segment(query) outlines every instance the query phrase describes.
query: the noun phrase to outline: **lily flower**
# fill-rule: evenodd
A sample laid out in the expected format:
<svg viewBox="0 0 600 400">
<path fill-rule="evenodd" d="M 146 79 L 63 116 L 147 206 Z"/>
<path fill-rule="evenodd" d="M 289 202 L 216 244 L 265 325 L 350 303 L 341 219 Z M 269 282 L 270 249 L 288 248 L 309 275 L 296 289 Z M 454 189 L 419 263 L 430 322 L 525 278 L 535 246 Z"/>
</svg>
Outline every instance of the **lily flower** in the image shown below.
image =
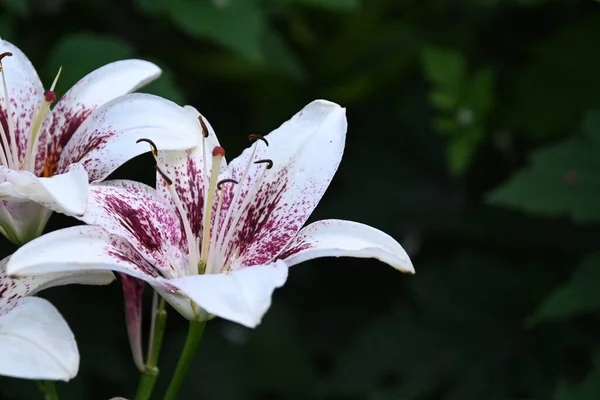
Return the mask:
<svg viewBox="0 0 600 400">
<path fill-rule="evenodd" d="M 73 283 L 101 285 L 111 283 L 114 279 L 113 273 L 102 271 L 87 271 L 63 274 L 45 274 L 44 276 L 13 279 L 6 276 L 7 257 L 0 262 L 0 338 L 0 375 L 20 378 L 42 380 L 60 380 L 67 381 L 76 376 L 79 366 L 79 354 L 73 334 L 62 316 L 49 301 L 32 295 L 45 288 Z"/>
<path fill-rule="evenodd" d="M 19 245 L 41 235 L 52 210 L 71 215 L 82 215 L 86 206 L 88 181 L 102 180 L 121 164 L 146 150 L 130 144 L 140 137 L 148 137 L 159 142 L 160 148 L 181 150 L 195 146 L 194 135 L 184 134 L 185 127 L 176 124 L 184 120 L 185 111 L 173 103 L 155 96 L 139 94 L 119 97 L 133 91 L 158 77 L 161 71 L 155 64 L 140 60 L 125 60 L 112 63 L 93 71 L 76 84 L 51 108 L 56 99 L 54 91 L 60 71 L 49 90 L 45 91 L 35 69 L 24 53 L 15 46 L 0 38 L 0 232 L 14 243 Z"/>
<path fill-rule="evenodd" d="M 91 226 L 78 226 L 49 233 L 25 245 L 14 254 L 8 265 L 8 272 L 17 276 L 88 269 L 110 269 L 147 282 L 188 320 L 201 321 L 217 316 L 251 327 L 257 326 L 270 305 L 273 291 L 285 283 L 289 266 L 318 257 L 343 256 L 376 258 L 403 272 L 415 273 L 410 258 L 398 242 L 383 232 L 366 225 L 342 220 L 322 220 L 302 228 L 327 188 L 337 169 L 343 153 L 347 126 L 345 109 L 330 101 L 318 100 L 310 103 L 288 121 L 266 136 L 250 135 L 255 142 L 228 165 L 212 128 L 199 113 L 189 106 L 185 108 L 200 120 L 198 132 L 203 144 L 189 151 L 153 151 L 157 159 L 157 188 L 126 180 L 108 181 L 91 185 L 88 207 L 82 219 Z M 131 290 L 127 303 L 136 304 L 136 290 Z"/>
</svg>

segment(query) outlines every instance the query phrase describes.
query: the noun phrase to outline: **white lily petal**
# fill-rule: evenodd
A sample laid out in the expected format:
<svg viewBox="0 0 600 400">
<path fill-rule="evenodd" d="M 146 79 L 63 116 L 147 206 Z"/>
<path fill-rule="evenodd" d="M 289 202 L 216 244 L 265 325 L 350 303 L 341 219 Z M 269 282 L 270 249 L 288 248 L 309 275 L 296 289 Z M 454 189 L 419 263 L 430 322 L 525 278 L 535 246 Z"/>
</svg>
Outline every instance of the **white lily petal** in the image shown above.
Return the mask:
<svg viewBox="0 0 600 400">
<path fill-rule="evenodd" d="M 0 54 L 6 52 L 12 53 L 12 56 L 6 57 L 2 60 L 7 87 L 9 93 L 12 125 L 10 128 L 15 135 L 16 139 L 19 163 L 23 160 L 27 143 L 26 143 L 34 113 L 42 99 L 43 91 L 43 86 L 34 67 L 24 53 L 14 45 L 0 38 Z M 5 130 L 9 126 L 6 110 L 5 93 L 0 80 L 0 122 L 4 127 L 8 140 L 10 141 L 9 132 Z"/>
<path fill-rule="evenodd" d="M 52 111 L 53 122 L 47 131 L 41 131 L 37 148 L 36 166 L 35 170 L 38 174 L 43 171 L 46 160 L 52 154 L 59 154 L 69 141 L 76 130 L 91 113 L 100 106 L 118 97 L 134 91 L 155 79 L 161 74 L 160 67 L 146 61 L 132 59 L 118 61 L 105 65 L 90 73 L 73 86 L 58 102 Z"/>
<path fill-rule="evenodd" d="M 0 375 L 31 379 L 68 380 L 76 375 L 79 363 L 79 356 L 73 335 L 59 312 L 46 300 L 29 296 L 45 288 L 73 283 L 99 285 L 108 284 L 114 280 L 114 275 L 109 271 L 83 271 L 64 273 L 52 273 L 38 276 L 21 278 L 9 278 L 6 273 L 9 256 L 0 262 L 0 338 L 0 355 Z"/>
<path fill-rule="evenodd" d="M 76 376 L 79 366 L 79 354 L 74 336 L 64 319 L 54 306 L 44 299 L 33 297 L 26 297 L 18 300 L 12 309 L 5 314 L 0 311 L 0 355 L 0 375 L 29 379 L 44 380 L 60 380 L 67 381 Z"/>
<path fill-rule="evenodd" d="M 246 267 L 226 273 L 188 276 L 168 281 L 169 283 L 178 289 L 203 309 L 209 313 L 231 321 L 236 322 L 248 327 L 256 327 L 270 306 L 273 291 L 283 285 L 287 279 L 288 269 L 284 262 L 278 261 L 272 264 Z"/>
<path fill-rule="evenodd" d="M 312 102 L 273 132 L 266 136 L 270 146 L 257 142 L 256 155 L 254 159 L 250 160 L 253 150 L 247 148 L 241 156 L 232 161 L 227 170 L 220 179 L 231 178 L 236 179 L 241 184 L 225 186 L 229 192 L 241 189 L 241 195 L 233 206 L 242 217 L 237 226 L 236 233 L 227 244 L 230 252 L 237 248 L 240 252 L 239 257 L 243 265 L 257 265 L 270 262 L 292 239 L 304 224 L 322 197 L 337 169 L 343 153 L 347 126 L 345 109 L 334 103 L 323 100 L 317 100 Z M 248 162 L 261 159 L 269 159 L 273 161 L 273 168 L 265 171 L 265 164 L 253 165 L 245 182 L 241 182 Z M 224 195 L 223 214 L 229 207 L 228 202 L 232 202 L 234 195 Z M 255 192 L 251 189 L 264 173 L 259 189 Z M 244 203 L 246 196 L 250 201 Z M 231 224 L 231 219 L 226 223 Z"/>
<path fill-rule="evenodd" d="M 107 271 L 121 272 L 156 285 L 158 273 L 126 242 L 121 238 L 95 226 L 75 226 L 46 234 L 26 244 L 17 250 L 10 258 L 7 265 L 7 273 L 12 276 L 31 276 L 42 277 L 50 273 L 73 273 Z"/>
<path fill-rule="evenodd" d="M 278 257 L 290 266 L 319 257 L 338 257 L 342 256 L 362 258 L 375 258 L 403 272 L 414 274 L 414 268 L 408 255 L 399 243 L 387 234 L 370 226 L 354 222 L 341 220 L 323 220 L 311 224 L 302 229 L 294 239 Z"/>
<path fill-rule="evenodd" d="M 14 244 L 19 246 L 41 235 L 52 212 L 51 210 L 37 203 L 30 201 L 10 201 L 0 201 L 0 232 Z"/>
<path fill-rule="evenodd" d="M 135 143 L 139 139 L 151 139 L 160 150 L 183 150 L 192 148 L 200 142 L 197 132 L 198 122 L 192 120 L 184 109 L 171 101 L 149 94 L 136 93 L 123 96 L 104 104 L 89 116 L 77 130 L 65 146 L 57 166 L 57 171 L 62 172 L 69 164 L 81 162 L 88 172 L 90 181 L 101 181 L 122 164 L 134 157 L 151 150 L 147 143 Z"/>
<path fill-rule="evenodd" d="M 25 171 L 10 170 L 0 165 L 0 179 L 5 180 L 0 185 L 0 197 L 31 200 L 55 211 L 70 215 L 82 215 L 85 211 L 87 201 L 88 185 L 88 176 L 83 166 L 76 164 L 69 168 L 65 173 L 48 178 L 39 178 L 32 173 Z"/>
<path fill-rule="evenodd" d="M 90 185 L 90 189 L 88 205 L 85 215 L 80 219 L 88 224 L 100 226 L 109 232 L 125 239 L 150 263 L 161 270 L 166 277 L 181 276 L 185 272 L 184 257 L 182 231 L 180 220 L 174 209 L 170 207 L 154 189 L 142 183 L 126 180 L 113 180 Z"/>
<path fill-rule="evenodd" d="M 208 137 L 202 139 L 202 132 L 198 117 L 202 115 L 192 106 L 185 106 L 184 108 L 191 119 L 197 126 L 197 133 L 200 143 L 197 147 L 186 151 L 159 151 L 158 155 L 159 163 L 164 172 L 173 182 L 189 221 L 192 232 L 197 239 L 201 237 L 203 224 L 205 200 L 204 196 L 209 184 L 209 177 L 212 166 L 212 150 L 220 144 L 212 127 L 206 118 L 202 117 L 209 133 Z M 166 201 L 174 206 L 173 201 L 163 177 L 157 172 L 156 188 Z M 224 158 L 220 168 L 222 172 L 226 169 L 226 162 Z"/>
</svg>

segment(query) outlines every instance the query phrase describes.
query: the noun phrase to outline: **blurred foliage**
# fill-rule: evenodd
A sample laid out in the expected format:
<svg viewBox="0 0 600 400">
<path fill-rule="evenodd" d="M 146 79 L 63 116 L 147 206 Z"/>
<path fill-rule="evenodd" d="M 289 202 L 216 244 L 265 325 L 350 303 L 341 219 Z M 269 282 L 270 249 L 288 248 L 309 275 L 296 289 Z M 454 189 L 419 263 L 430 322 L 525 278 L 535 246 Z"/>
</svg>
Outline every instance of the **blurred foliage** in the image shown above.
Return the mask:
<svg viewBox="0 0 600 400">
<path fill-rule="evenodd" d="M 92 69 L 116 59 L 131 57 L 153 60 L 165 71 L 158 81 L 142 89 L 197 108 L 212 122 L 229 154 L 236 154 L 246 146 L 247 133 L 268 133 L 313 98 L 326 98 L 347 106 L 349 128 L 345 155 L 338 174 L 312 218 L 346 218 L 374 225 L 398 239 L 411 254 L 418 274 L 406 277 L 372 260 L 346 259 L 317 260 L 292 268 L 288 285 L 275 292 L 274 305 L 256 331 L 218 320 L 210 323 L 181 398 L 225 399 L 516 400 L 594 400 L 600 398 L 600 253 L 600 73 L 600 3 L 587 0 L 0 0 L 0 35 L 21 47 L 30 57 L 48 86 L 61 65 L 63 70 L 56 90 L 61 93 Z M 43 292 L 66 316 L 77 337 L 83 360 L 78 378 L 58 387 L 64 399 L 104 399 L 118 395 L 132 398 L 138 380 L 126 338 L 120 288 L 114 285 L 106 288 L 64 287 Z M 186 322 L 170 311 L 156 398 L 164 392 L 183 342 Z M 153 183 L 153 160 L 146 155 L 125 165 L 114 175 Z M 18 399 L 38 397 L 32 382 L 0 378 L 0 398 Z M 48 229 L 56 229 L 74 222 L 55 214 Z M 3 241 L 4 256 L 15 250 Z"/>
</svg>

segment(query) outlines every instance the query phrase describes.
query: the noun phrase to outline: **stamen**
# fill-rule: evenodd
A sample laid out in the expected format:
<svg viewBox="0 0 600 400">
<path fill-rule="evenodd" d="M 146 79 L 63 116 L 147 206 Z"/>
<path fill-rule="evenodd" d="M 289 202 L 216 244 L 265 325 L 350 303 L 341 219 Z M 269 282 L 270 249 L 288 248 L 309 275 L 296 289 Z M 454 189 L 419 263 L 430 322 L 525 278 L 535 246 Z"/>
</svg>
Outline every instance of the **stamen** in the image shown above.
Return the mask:
<svg viewBox="0 0 600 400">
<path fill-rule="evenodd" d="M 160 168 L 158 164 L 155 167 L 156 170 L 161 176 L 164 180 L 167 185 L 169 186 L 173 184 L 173 182 L 164 171 Z"/>
<path fill-rule="evenodd" d="M 201 265 L 198 266 L 198 270 L 199 274 L 204 273 L 207 265 L 208 259 L 210 232 L 210 225 L 212 214 L 214 198 L 216 189 L 218 176 L 220 171 L 220 166 L 226 151 L 220 146 L 216 146 L 213 150 L 213 160 L 207 198 L 206 199 L 206 208 L 203 229 L 203 238 L 201 254 Z"/>
<path fill-rule="evenodd" d="M 203 167 L 202 174 L 207 174 L 208 173 L 207 169 L 206 152 L 206 139 L 209 133 L 207 128 L 204 122 L 202 115 L 198 115 L 198 120 L 201 126 L 202 136 L 202 157 Z M 205 176 L 203 175 L 202 178 L 202 182 L 203 198 L 206 199 L 207 195 L 208 188 L 205 181 Z M 203 212 L 205 216 L 207 210 L 207 206 L 205 202 Z"/>
<path fill-rule="evenodd" d="M 44 100 L 40 105 L 34 116 L 27 142 L 23 165 L 25 169 L 33 171 L 35 159 L 37 155 L 36 151 L 40 128 L 47 114 L 50 110 L 50 106 L 56 101 L 56 95 L 54 91 L 57 82 L 62 70 L 61 66 L 49 90 L 44 93 Z"/>
<path fill-rule="evenodd" d="M 12 56 L 11 52 L 5 52 L 0 55 L 0 73 L 2 76 L 2 81 L 7 118 L 8 132 L 8 137 L 2 127 L 3 137 L 3 143 L 5 147 L 6 157 L 7 161 L 11 162 L 13 170 L 18 168 L 18 153 L 15 134 L 13 128 L 12 114 L 10 104 L 10 98 L 6 82 L 4 71 L 2 64 L 2 59 L 8 56 Z M 7 142 L 10 137 L 10 148 Z M 7 167 L 11 165 L 7 163 Z"/>
<path fill-rule="evenodd" d="M 236 180 L 232 179 L 223 179 L 217 183 L 217 190 L 221 190 L 223 184 L 227 183 L 231 183 L 238 184 L 238 182 Z"/>
<path fill-rule="evenodd" d="M 137 140 L 136 139 L 136 144 L 141 142 L 148 143 L 151 147 L 153 156 L 156 158 L 158 154 L 158 149 L 156 145 L 152 140 L 145 138 L 141 138 Z"/>
<path fill-rule="evenodd" d="M 166 187 L 171 197 L 180 216 L 186 237 L 189 256 L 188 264 L 186 265 L 188 274 L 191 275 L 196 273 L 196 265 L 198 265 L 198 258 L 197 251 L 189 220 L 172 180 L 163 170 L 164 165 L 161 164 L 157 156 L 158 154 L 158 150 L 155 144 L 152 140 L 145 138 L 141 138 L 136 141 L 136 143 L 144 142 L 147 143 L 151 146 L 153 155 L 156 161 L 156 169 L 167 184 Z"/>
<path fill-rule="evenodd" d="M 215 262 L 216 254 L 215 250 L 216 246 L 216 241 L 218 233 L 217 229 L 219 225 L 222 205 L 223 200 L 225 191 L 221 189 L 223 184 L 228 183 L 238 184 L 237 180 L 231 179 L 223 179 L 217 183 L 217 190 L 220 190 L 219 200 L 218 201 L 214 224 L 214 228 L 211 234 L 210 246 L 209 251 L 209 256 L 207 262 L 205 273 L 208 274 L 216 272 L 215 269 L 216 264 Z"/>
<path fill-rule="evenodd" d="M 227 249 L 224 249 L 225 244 L 229 243 L 246 208 L 250 202 L 256 195 L 260 187 L 265 175 L 267 170 L 271 169 L 273 165 L 273 161 L 268 159 L 263 160 L 259 160 L 253 163 L 258 164 L 266 163 L 267 165 L 265 169 L 262 172 L 260 176 L 244 199 L 242 206 L 238 210 L 237 214 L 233 217 L 233 221 L 228 229 L 227 234 L 222 242 L 220 242 L 219 253 L 225 256 L 224 251 Z M 230 209 L 233 207 L 233 203 L 230 205 Z"/>
<path fill-rule="evenodd" d="M 254 145 L 253 150 L 248 163 L 240 181 L 243 184 L 237 186 L 232 200 L 226 214 L 223 224 L 220 229 L 219 234 L 217 238 L 217 247 L 222 248 L 225 236 L 226 236 L 228 222 L 232 215 L 233 210 L 238 201 L 238 199 L 241 193 L 242 187 L 244 185 L 257 150 L 258 145 Z M 254 137 L 258 138 L 259 135 L 250 135 L 249 138 L 251 141 Z M 263 138 L 265 143 L 268 145 L 268 141 Z"/>
<path fill-rule="evenodd" d="M 198 117 L 202 130 L 202 134 L 205 138 L 209 136 L 209 132 L 202 116 L 200 114 Z"/>
<path fill-rule="evenodd" d="M 269 159 L 261 159 L 263 160 L 258 160 L 254 162 L 254 164 L 267 163 L 267 165 L 266 169 L 271 169 L 273 166 L 273 161 Z"/>
<path fill-rule="evenodd" d="M 267 140 L 263 135 L 255 134 L 250 134 L 248 138 L 251 141 L 261 140 L 262 141 L 268 146 L 269 146 L 269 142 Z"/>
</svg>

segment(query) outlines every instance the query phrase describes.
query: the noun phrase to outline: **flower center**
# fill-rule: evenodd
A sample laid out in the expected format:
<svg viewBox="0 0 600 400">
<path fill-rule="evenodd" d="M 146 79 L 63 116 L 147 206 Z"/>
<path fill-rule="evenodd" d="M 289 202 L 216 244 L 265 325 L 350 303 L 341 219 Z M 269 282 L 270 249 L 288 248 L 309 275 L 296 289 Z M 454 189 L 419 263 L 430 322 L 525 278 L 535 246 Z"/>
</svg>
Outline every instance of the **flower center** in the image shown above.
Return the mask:
<svg viewBox="0 0 600 400">
<path fill-rule="evenodd" d="M 218 181 L 222 161 L 225 155 L 225 150 L 220 146 L 215 146 L 212 150 L 212 167 L 210 173 L 207 169 L 206 156 L 206 138 L 210 134 L 200 115 L 199 119 L 202 129 L 203 170 L 208 176 L 208 186 L 204 185 L 204 214 L 202 236 L 202 248 L 199 250 L 199 243 L 195 240 L 187 214 L 175 187 L 173 180 L 165 173 L 165 167 L 158 158 L 158 150 L 155 144 L 149 139 L 140 139 L 136 142 L 147 142 L 152 148 L 152 154 L 156 161 L 156 169 L 165 181 L 167 190 L 180 216 L 187 241 L 188 259 L 186 265 L 186 274 L 189 275 L 217 273 L 229 270 L 232 261 L 236 255 L 233 251 L 226 257 L 227 245 L 235 232 L 245 209 L 253 197 L 257 194 L 267 170 L 271 169 L 273 165 L 272 160 L 264 159 L 254 161 L 256 153 L 256 145 L 255 145 L 241 181 L 245 182 L 252 165 L 265 165 L 258 179 L 248 191 L 239 208 L 234 207 L 240 200 L 242 185 L 237 185 L 231 202 L 220 229 L 218 230 L 225 191 L 223 185 L 228 183 L 239 184 L 235 179 L 225 179 Z M 255 141 L 261 140 L 268 146 L 267 140 L 259 135 L 250 135 L 249 139 Z M 216 212 L 213 223 L 213 210 L 216 202 Z M 219 192 L 218 198 L 214 199 Z"/>
<path fill-rule="evenodd" d="M 0 72 L 2 80 L 3 109 L 4 117 L 4 123 L 0 123 L 0 162 L 4 165 L 11 169 L 17 170 L 22 169 L 30 171 L 34 170 L 36 145 L 39 137 L 39 132 L 43 121 L 50 109 L 51 104 L 56 100 L 54 89 L 61 72 L 60 68 L 57 74 L 50 89 L 44 93 L 43 98 L 34 113 L 30 126 L 30 131 L 26 138 L 26 146 L 22 164 L 20 163 L 16 127 L 13 121 L 13 116 L 11 100 L 5 76 L 5 71 L 2 64 L 2 59 L 13 55 L 9 52 L 0 54 Z"/>
</svg>

